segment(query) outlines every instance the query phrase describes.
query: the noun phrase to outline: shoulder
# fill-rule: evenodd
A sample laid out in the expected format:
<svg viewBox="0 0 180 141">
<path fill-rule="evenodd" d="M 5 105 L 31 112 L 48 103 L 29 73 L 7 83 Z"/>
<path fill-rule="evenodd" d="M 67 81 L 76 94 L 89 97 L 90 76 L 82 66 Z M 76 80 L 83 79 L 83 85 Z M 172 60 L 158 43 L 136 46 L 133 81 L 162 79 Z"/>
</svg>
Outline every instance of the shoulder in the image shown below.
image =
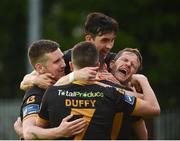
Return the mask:
<svg viewBox="0 0 180 141">
<path fill-rule="evenodd" d="M 71 54 L 72 49 L 69 49 L 63 52 L 64 56 L 64 57 L 68 57 L 72 55 Z"/>
<path fill-rule="evenodd" d="M 45 91 L 45 89 L 42 89 L 36 86 L 33 86 L 33 87 L 26 91 L 23 99 L 24 100 L 32 96 L 35 96 L 42 97 Z"/>
</svg>

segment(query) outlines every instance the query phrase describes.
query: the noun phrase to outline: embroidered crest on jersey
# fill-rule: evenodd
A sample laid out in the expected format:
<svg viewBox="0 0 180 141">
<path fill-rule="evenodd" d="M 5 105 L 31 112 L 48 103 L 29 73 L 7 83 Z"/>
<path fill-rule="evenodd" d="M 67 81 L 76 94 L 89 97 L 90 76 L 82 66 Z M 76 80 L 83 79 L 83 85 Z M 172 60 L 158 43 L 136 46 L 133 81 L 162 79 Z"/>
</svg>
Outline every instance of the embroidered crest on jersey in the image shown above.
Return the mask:
<svg viewBox="0 0 180 141">
<path fill-rule="evenodd" d="M 23 117 L 24 117 L 30 114 L 38 113 L 40 109 L 39 105 L 37 104 L 30 104 L 26 106 L 23 108 Z"/>
<path fill-rule="evenodd" d="M 122 94 L 125 94 L 125 90 L 120 88 L 116 88 L 117 91 Z"/>
<path fill-rule="evenodd" d="M 26 104 L 32 103 L 35 102 L 35 96 L 32 96 L 28 98 L 26 102 Z"/>
<path fill-rule="evenodd" d="M 133 96 L 128 95 L 124 94 L 124 100 L 128 103 L 132 105 L 133 105 L 135 101 L 135 97 Z"/>
</svg>

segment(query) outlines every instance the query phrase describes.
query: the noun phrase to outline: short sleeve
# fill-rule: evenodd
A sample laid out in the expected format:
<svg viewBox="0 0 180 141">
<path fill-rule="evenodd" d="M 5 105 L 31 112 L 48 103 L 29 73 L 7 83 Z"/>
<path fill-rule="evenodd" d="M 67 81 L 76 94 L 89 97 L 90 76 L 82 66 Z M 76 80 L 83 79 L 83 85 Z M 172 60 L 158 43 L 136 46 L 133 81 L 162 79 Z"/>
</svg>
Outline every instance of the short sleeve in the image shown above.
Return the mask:
<svg viewBox="0 0 180 141">
<path fill-rule="evenodd" d="M 135 96 L 131 96 L 126 93 L 123 89 L 115 89 L 116 99 L 115 105 L 117 112 L 122 112 L 128 114 L 132 113 L 134 110 L 135 109 L 137 100 Z"/>
<path fill-rule="evenodd" d="M 32 95 L 30 96 L 24 100 L 21 108 L 22 110 L 22 117 L 23 119 L 27 117 L 28 116 L 32 115 L 37 114 L 39 113 L 40 107 L 42 96 L 40 95 Z"/>
</svg>

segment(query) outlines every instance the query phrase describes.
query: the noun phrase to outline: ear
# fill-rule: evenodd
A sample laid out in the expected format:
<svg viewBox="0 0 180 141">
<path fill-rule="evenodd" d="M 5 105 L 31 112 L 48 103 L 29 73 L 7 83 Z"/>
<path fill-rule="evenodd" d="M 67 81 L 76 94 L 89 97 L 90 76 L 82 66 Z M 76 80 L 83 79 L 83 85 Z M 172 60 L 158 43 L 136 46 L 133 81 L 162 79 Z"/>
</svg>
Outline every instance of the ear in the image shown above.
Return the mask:
<svg viewBox="0 0 180 141">
<path fill-rule="evenodd" d="M 88 35 L 85 35 L 85 41 L 91 42 L 92 40 L 93 42 L 93 38 L 90 34 L 86 34 Z"/>
<path fill-rule="evenodd" d="M 113 67 L 115 63 L 115 62 L 116 61 L 112 60 L 110 62 L 110 67 L 111 71 Z"/>
<path fill-rule="evenodd" d="M 72 71 L 74 70 L 74 66 L 72 62 L 70 60 L 69 64 L 71 72 Z"/>
<path fill-rule="evenodd" d="M 44 64 L 38 63 L 35 65 L 35 70 L 40 74 L 41 74 L 45 73 L 45 69 L 43 65 Z"/>
</svg>

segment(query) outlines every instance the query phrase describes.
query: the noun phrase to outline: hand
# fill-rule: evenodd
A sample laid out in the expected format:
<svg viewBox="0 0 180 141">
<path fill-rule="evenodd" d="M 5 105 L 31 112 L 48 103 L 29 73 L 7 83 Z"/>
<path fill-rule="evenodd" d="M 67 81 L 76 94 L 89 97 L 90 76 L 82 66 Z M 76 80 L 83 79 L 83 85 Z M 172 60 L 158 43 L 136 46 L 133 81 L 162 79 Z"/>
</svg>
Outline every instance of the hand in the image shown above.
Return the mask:
<svg viewBox="0 0 180 141">
<path fill-rule="evenodd" d="M 18 117 L 14 124 L 14 129 L 17 135 L 21 137 L 23 137 L 23 132 L 22 123 L 20 117 Z"/>
<path fill-rule="evenodd" d="M 105 80 L 110 81 L 114 83 L 119 84 L 119 82 L 111 73 L 107 72 L 101 72 L 99 73 L 98 74 L 98 78 L 101 80 Z"/>
<path fill-rule="evenodd" d="M 64 118 L 59 126 L 58 128 L 57 126 L 57 131 L 58 129 L 57 134 L 59 131 L 59 136 L 68 137 L 81 133 L 83 130 L 84 132 L 85 127 L 87 127 L 87 122 L 82 118 L 77 119 L 69 122 L 67 121 L 70 120 L 73 116 L 74 115 L 70 115 Z"/>
<path fill-rule="evenodd" d="M 44 73 L 46 74 L 42 74 L 36 75 L 32 81 L 32 83 L 36 85 L 41 88 L 46 89 L 51 85 L 52 85 L 57 81 L 54 80 L 54 76 L 50 73 Z"/>
<path fill-rule="evenodd" d="M 96 79 L 96 75 L 99 68 L 100 67 L 87 67 L 83 68 L 77 71 L 74 71 L 74 74 L 75 80 L 80 80 L 95 81 Z"/>
</svg>

